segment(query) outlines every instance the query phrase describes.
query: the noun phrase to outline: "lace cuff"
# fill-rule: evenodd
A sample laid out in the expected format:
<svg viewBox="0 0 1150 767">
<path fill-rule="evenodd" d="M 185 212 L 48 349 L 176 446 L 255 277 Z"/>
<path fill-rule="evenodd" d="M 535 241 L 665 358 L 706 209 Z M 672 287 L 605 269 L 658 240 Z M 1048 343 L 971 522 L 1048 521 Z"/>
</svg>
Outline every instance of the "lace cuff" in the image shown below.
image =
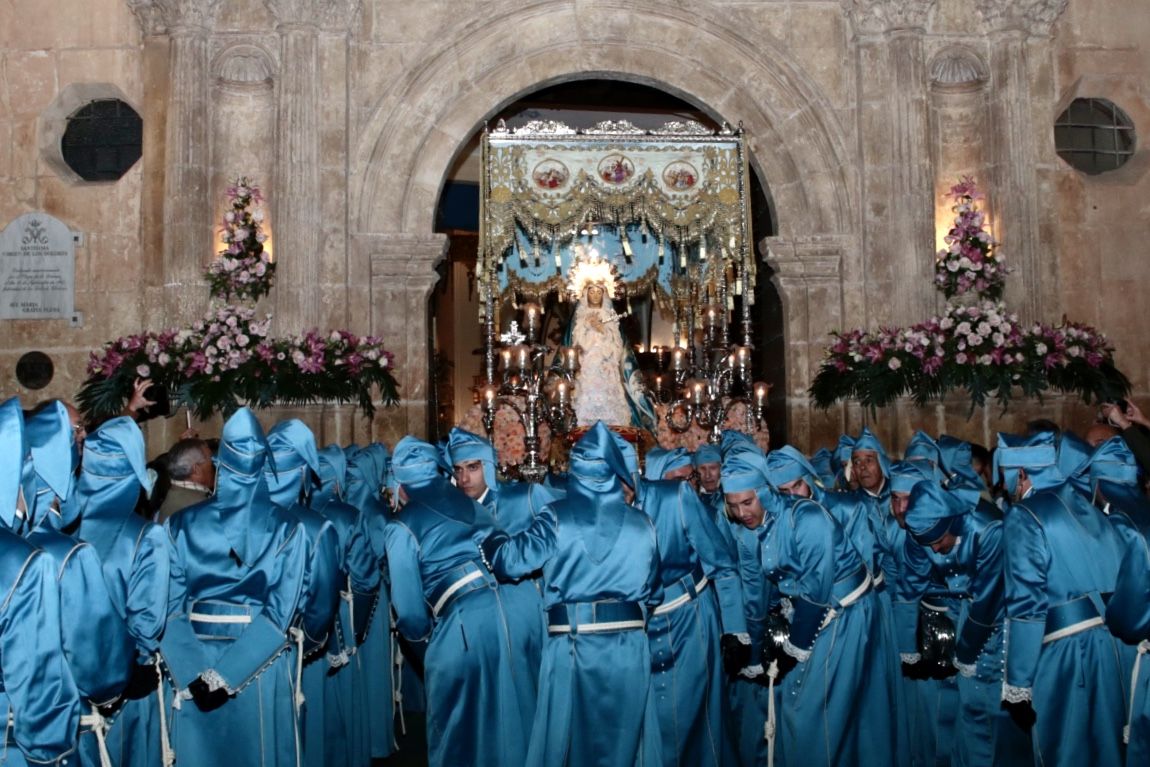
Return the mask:
<svg viewBox="0 0 1150 767">
<path fill-rule="evenodd" d="M 767 672 L 761 664 L 756 664 L 754 665 L 745 667 L 738 672 L 739 676 L 749 679 L 755 679 Z"/>
<path fill-rule="evenodd" d="M 780 601 L 780 614 L 789 622 L 793 620 L 794 610 L 793 604 L 789 598 L 782 598 Z"/>
<path fill-rule="evenodd" d="M 225 679 L 214 669 L 209 669 L 200 674 L 200 677 L 212 692 L 222 689 L 231 693 Z"/>
<path fill-rule="evenodd" d="M 1009 703 L 1015 703 L 1030 702 L 1032 699 L 1032 689 L 1028 687 L 1019 687 L 1004 683 L 1002 691 L 1002 700 Z"/>
<path fill-rule="evenodd" d="M 800 662 L 805 662 L 811 657 L 811 650 L 803 650 L 792 644 L 789 638 L 784 641 L 783 648 L 785 653 Z"/>
<path fill-rule="evenodd" d="M 959 661 L 956 658 L 952 660 L 953 665 L 964 678 L 972 678 L 975 676 L 977 668 L 976 664 L 966 664 Z M 1018 690 L 1022 688 L 1014 688 Z"/>
<path fill-rule="evenodd" d="M 326 657 L 330 668 L 334 669 L 342 667 L 350 662 L 350 658 L 349 654 L 346 650 L 336 654 L 328 653 Z"/>
<path fill-rule="evenodd" d="M 921 653 L 901 653 L 900 656 L 901 662 L 911 665 L 919 663 L 922 659 Z"/>
<path fill-rule="evenodd" d="M 749 633 L 744 632 L 742 633 L 737 633 L 730 635 L 735 637 L 739 642 L 740 644 L 749 646 L 751 643 L 751 639 Z"/>
</svg>

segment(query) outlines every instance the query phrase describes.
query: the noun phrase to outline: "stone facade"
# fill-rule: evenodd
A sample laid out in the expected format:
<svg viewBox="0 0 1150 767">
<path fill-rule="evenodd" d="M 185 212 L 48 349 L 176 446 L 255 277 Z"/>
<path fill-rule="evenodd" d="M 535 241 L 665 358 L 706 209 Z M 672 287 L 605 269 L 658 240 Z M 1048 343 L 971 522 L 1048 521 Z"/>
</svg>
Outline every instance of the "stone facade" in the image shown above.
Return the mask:
<svg viewBox="0 0 1150 767">
<path fill-rule="evenodd" d="M 216 249 L 214 227 L 228 177 L 243 173 L 261 180 L 268 193 L 279 280 L 266 305 L 276 313 L 276 333 L 334 325 L 384 335 L 397 355 L 404 405 L 369 422 L 340 408 L 304 409 L 325 441 L 424 433 L 427 411 L 427 303 L 447 241 L 433 232 L 438 193 L 461 147 L 502 106 L 546 85 L 589 77 L 612 77 L 662 88 L 749 132 L 753 165 L 773 203 L 777 230 L 759 244 L 775 273 L 785 315 L 788 437 L 803 449 L 831 443 L 841 431 L 870 423 L 897 448 L 917 426 L 988 441 L 995 430 L 1043 414 L 1080 426 L 1092 414 L 1063 400 L 968 416 L 963 402 L 869 414 L 849 405 L 813 412 L 805 397 L 830 329 L 914 322 L 940 307 L 930 279 L 935 242 L 951 218 L 942 194 L 963 173 L 973 173 L 988 191 L 988 217 L 1012 267 L 1007 300 L 1026 318 L 1058 320 L 1064 313 L 1107 331 L 1142 403 L 1150 392 L 1150 352 L 1142 340 L 1143 314 L 1120 299 L 1150 273 L 1142 246 L 1150 188 L 1143 149 L 1120 171 L 1091 178 L 1071 170 L 1053 152 L 1053 119 L 1074 96 L 1110 97 L 1131 116 L 1140 135 L 1150 135 L 1150 104 L 1142 86 L 1150 72 L 1150 10 L 1124 0 L 679 0 L 421 0 L 14 0 L 0 24 L 0 223 L 31 210 L 46 210 L 86 235 L 77 255 L 77 307 L 87 318 L 81 329 L 58 322 L 12 321 L 0 324 L 0 389 L 6 395 L 71 397 L 82 380 L 87 350 L 123 333 L 184 323 L 207 304 L 200 271 Z M 39 134 L 57 96 L 78 82 L 115 85 L 145 119 L 144 158 L 116 184 L 82 184 L 63 177 L 46 157 Z M 13 374 L 17 357 L 33 347 L 48 352 L 58 365 L 56 381 L 43 393 L 22 391 Z M 161 450 L 183 423 L 151 425 L 152 449 Z"/>
</svg>

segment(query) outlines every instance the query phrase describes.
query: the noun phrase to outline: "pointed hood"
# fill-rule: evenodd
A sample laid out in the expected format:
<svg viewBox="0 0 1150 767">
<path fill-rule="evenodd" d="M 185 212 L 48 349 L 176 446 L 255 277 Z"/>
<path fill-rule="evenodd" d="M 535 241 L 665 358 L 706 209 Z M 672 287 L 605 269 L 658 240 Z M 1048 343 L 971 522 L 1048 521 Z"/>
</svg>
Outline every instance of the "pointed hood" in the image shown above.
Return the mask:
<svg viewBox="0 0 1150 767">
<path fill-rule="evenodd" d="M 708 443 L 702 443 L 696 449 L 692 457 L 693 464 L 696 468 L 702 465 L 713 463 L 721 463 L 722 457 L 721 451 L 718 446 Z"/>
<path fill-rule="evenodd" d="M 571 484 L 568 489 L 573 492 L 575 484 L 595 493 L 621 493 L 620 483 L 632 486 L 637 482 L 616 442 L 616 436 L 601 421 L 597 421 L 574 445 L 570 454 L 570 472 Z"/>
<path fill-rule="evenodd" d="M 432 445 L 423 440 L 408 435 L 397 444 L 391 463 L 391 467 L 396 487 L 415 488 L 432 483 L 437 478 L 441 478 L 444 468 L 439 451 Z"/>
<path fill-rule="evenodd" d="M 1065 481 L 1058 466 L 1054 434 L 1050 432 L 1040 432 L 1029 437 L 1002 433 L 998 434 L 997 446 L 993 459 L 993 476 L 998 477 L 1001 470 L 1005 489 L 1011 497 L 1015 495 L 1019 479 L 1019 469 L 1024 469 L 1035 490 L 1042 490 L 1057 486 Z"/>
<path fill-rule="evenodd" d="M 1094 450 L 1090 445 L 1080 438 L 1070 432 L 1063 432 L 1057 437 L 1056 444 L 1059 470 L 1063 477 L 1079 492 L 1089 498 L 1092 494 L 1089 473 L 1090 460 Z"/>
<path fill-rule="evenodd" d="M 71 496 L 75 482 L 75 471 L 78 467 L 79 460 L 68 411 L 63 403 L 57 400 L 51 402 L 26 419 L 25 430 L 30 447 L 34 470 L 37 478 L 36 507 L 32 512 L 33 525 L 38 524 L 48 511 L 54 497 L 58 497 L 62 504 Z"/>
<path fill-rule="evenodd" d="M 270 462 L 267 439 L 259 422 L 249 408 L 240 408 L 224 424 L 216 459 L 217 467 L 216 492 L 207 503 L 218 515 L 218 521 L 232 550 L 244 562 L 251 562 L 272 534 L 272 504 L 262 470 Z"/>
<path fill-rule="evenodd" d="M 24 431 L 23 411 L 17 398 L 11 398 L 0 404 L 0 464 L 8 468 L 4 471 L 0 471 L 0 524 L 13 531 L 17 524 L 17 502 L 22 489 L 22 472 L 13 468 L 25 466 L 25 462 L 30 453 Z M 33 499 L 29 497 L 24 501 L 29 507 Z"/>
<path fill-rule="evenodd" d="M 496 454 L 493 445 L 485 438 L 455 426 L 449 434 L 444 452 L 444 459 L 448 466 L 453 468 L 456 464 L 473 461 L 481 461 L 484 479 L 487 487 L 493 491 L 497 489 Z"/>
<path fill-rule="evenodd" d="M 314 479 L 319 473 L 319 458 L 315 438 L 311 430 L 300 419 L 289 419 L 277 423 L 267 434 L 267 443 L 271 458 L 270 465 L 264 467 L 265 478 L 273 503 L 286 508 L 298 503 L 305 505 L 314 485 Z"/>
<path fill-rule="evenodd" d="M 957 494 L 972 507 L 977 505 L 982 494 L 986 488 L 985 484 L 973 467 L 971 443 L 944 434 L 938 441 L 941 460 L 941 468 L 944 481 L 944 489 Z"/>
<path fill-rule="evenodd" d="M 644 493 L 644 485 L 640 468 L 638 452 L 634 445 L 629 442 L 618 433 L 607 429 L 622 458 L 628 474 L 629 479 L 625 480 L 634 492 L 634 504 L 641 504 Z"/>
<path fill-rule="evenodd" d="M 855 445 L 856 440 L 850 435 L 842 434 L 832 453 L 833 459 L 832 465 L 835 471 L 836 482 L 842 489 L 849 488 L 851 476 L 851 458 Z"/>
<path fill-rule="evenodd" d="M 834 467 L 833 454 L 828 448 L 821 448 L 809 458 L 809 462 L 816 471 L 818 477 L 826 488 L 831 488 L 834 484 L 836 471 Z"/>
<path fill-rule="evenodd" d="M 668 472 L 685 467 L 693 466 L 691 455 L 685 448 L 677 447 L 669 450 L 660 448 L 651 449 L 646 455 L 645 478 L 649 480 L 662 480 Z"/>
<path fill-rule="evenodd" d="M 337 445 L 331 444 L 318 451 L 318 486 L 312 496 L 311 507 L 321 509 L 331 501 L 341 499 L 346 486 L 347 460 L 344 450 Z"/>
<path fill-rule="evenodd" d="M 962 518 L 969 508 L 959 496 L 945 492 L 936 481 L 929 480 L 916 483 L 911 490 L 905 520 L 907 530 L 918 544 L 929 547 L 949 531 L 957 535 L 961 528 Z"/>
<path fill-rule="evenodd" d="M 770 483 L 777 489 L 782 486 L 801 479 L 805 482 L 811 490 L 813 496 L 820 494 L 823 488 L 818 473 L 807 458 L 796 448 L 790 445 L 786 445 L 770 452 L 766 457 Z"/>
<path fill-rule="evenodd" d="M 83 524 L 98 519 L 122 518 L 133 514 L 141 489 L 150 492 L 152 479 L 147 470 L 144 438 L 138 426 L 130 417 L 122 416 L 107 421 L 85 439 L 81 472 L 76 491 L 79 501 L 75 507 L 69 504 L 66 508 L 78 510 Z M 73 520 L 62 520 L 66 526 Z"/>
<path fill-rule="evenodd" d="M 724 429 L 721 433 L 720 445 L 719 446 L 721 455 L 724 456 L 731 450 L 742 447 L 757 447 L 752 437 L 744 432 L 732 429 Z"/>
<path fill-rule="evenodd" d="M 1098 445 L 1088 463 L 1088 472 L 1091 483 L 1096 484 L 1101 481 L 1138 488 L 1139 469 L 1135 456 L 1121 436 L 1115 436 Z"/>
<path fill-rule="evenodd" d="M 913 434 L 904 451 L 903 461 L 923 461 L 929 464 L 936 479 L 943 480 L 942 458 L 939 444 L 929 435 L 919 429 Z"/>
<path fill-rule="evenodd" d="M 855 440 L 854 445 L 851 451 L 851 456 L 860 451 L 872 451 L 877 454 L 878 460 L 884 476 L 889 482 L 891 460 L 876 435 L 871 432 L 868 427 L 864 427 L 859 437 Z"/>
<path fill-rule="evenodd" d="M 721 474 L 721 486 L 724 494 L 754 490 L 758 496 L 767 518 L 775 518 L 785 507 L 786 501 L 771 485 L 769 481 L 770 473 L 766 456 L 756 445 L 737 447 L 725 454 Z"/>
</svg>

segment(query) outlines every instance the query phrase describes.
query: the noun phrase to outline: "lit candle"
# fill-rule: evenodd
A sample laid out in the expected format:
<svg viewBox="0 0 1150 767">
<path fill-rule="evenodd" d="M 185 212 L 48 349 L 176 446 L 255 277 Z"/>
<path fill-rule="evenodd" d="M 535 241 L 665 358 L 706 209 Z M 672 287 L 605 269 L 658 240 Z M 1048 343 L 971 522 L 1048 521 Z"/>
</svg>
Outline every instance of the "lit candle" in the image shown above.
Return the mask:
<svg viewBox="0 0 1150 767">
<path fill-rule="evenodd" d="M 510 370 L 511 360 L 511 351 L 505 348 L 500 350 L 500 356 L 502 367 L 505 372 Z"/>
<path fill-rule="evenodd" d="M 560 381 L 557 386 L 556 393 L 557 402 L 560 407 L 566 406 L 568 397 L 567 388 L 567 383 L 564 381 Z"/>
<path fill-rule="evenodd" d="M 512 347 L 512 365 L 514 370 L 519 371 L 524 371 L 530 369 L 530 354 L 531 350 L 529 346 L 523 344 L 519 344 Z"/>
<path fill-rule="evenodd" d="M 751 349 L 746 346 L 737 346 L 735 349 L 736 364 L 741 368 L 746 368 L 750 361 Z"/>
<path fill-rule="evenodd" d="M 693 380 L 690 388 L 691 394 L 691 398 L 694 404 L 701 405 L 707 401 L 707 387 L 705 382 L 698 380 Z"/>
<path fill-rule="evenodd" d="M 533 343 L 538 340 L 539 329 L 540 329 L 541 308 L 537 303 L 529 302 L 523 306 L 525 324 L 528 343 Z"/>
<path fill-rule="evenodd" d="M 664 390 L 663 375 L 657 375 L 655 379 L 655 390 L 657 394 L 662 394 Z"/>
<path fill-rule="evenodd" d="M 578 350 L 573 347 L 566 347 L 564 351 L 564 366 L 567 372 L 574 373 L 579 370 L 579 363 Z"/>
<path fill-rule="evenodd" d="M 686 369 L 686 351 L 680 347 L 676 347 L 672 352 L 672 369 L 678 373 Z"/>
<path fill-rule="evenodd" d="M 767 398 L 769 387 L 766 383 L 760 382 L 755 383 L 755 404 L 756 408 L 761 409 L 766 406 Z"/>
<path fill-rule="evenodd" d="M 492 384 L 486 384 L 481 388 L 481 393 L 484 409 L 489 412 L 493 410 L 497 393 L 496 387 Z"/>
</svg>

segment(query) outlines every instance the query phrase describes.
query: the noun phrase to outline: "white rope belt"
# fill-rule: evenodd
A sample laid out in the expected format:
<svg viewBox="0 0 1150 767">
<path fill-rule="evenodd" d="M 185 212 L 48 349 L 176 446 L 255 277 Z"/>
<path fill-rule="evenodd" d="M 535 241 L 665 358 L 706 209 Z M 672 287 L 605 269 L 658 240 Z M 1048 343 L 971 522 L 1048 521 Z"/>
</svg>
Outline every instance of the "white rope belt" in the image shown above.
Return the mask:
<svg viewBox="0 0 1150 767">
<path fill-rule="evenodd" d="M 673 611 L 684 605 L 693 599 L 705 589 L 709 582 L 707 576 L 703 575 L 698 582 L 694 583 L 694 597 L 690 591 L 686 591 L 682 594 L 671 601 L 661 604 L 653 610 L 653 615 L 663 615 Z"/>
<path fill-rule="evenodd" d="M 112 767 L 112 762 L 108 751 L 106 738 L 108 722 L 99 712 L 96 706 L 92 704 L 92 710 L 90 714 L 83 714 L 80 718 L 80 727 L 89 728 L 95 735 L 97 742 L 101 767 Z"/>
<path fill-rule="evenodd" d="M 855 589 L 840 600 L 839 601 L 840 607 L 845 608 L 858 601 L 871 587 L 873 582 L 871 577 L 868 573 L 861 584 Z"/>
<path fill-rule="evenodd" d="M 552 625 L 548 627 L 548 634 L 578 633 L 576 634 L 612 632 L 634 629 L 645 629 L 645 624 L 643 620 L 622 621 L 577 624 L 574 633 L 570 624 Z"/>
<path fill-rule="evenodd" d="M 1150 651 L 1150 641 L 1144 640 L 1137 645 L 1137 654 L 1132 673 L 1131 680 L 1130 702 L 1128 709 L 1128 717 L 1127 722 L 1123 729 L 1123 742 L 1128 744 L 1130 739 L 1132 723 L 1134 716 L 1134 709 L 1136 685 L 1143 656 Z"/>
<path fill-rule="evenodd" d="M 764 734 L 768 744 L 768 757 L 767 761 L 768 767 L 774 767 L 776 732 L 777 728 L 774 695 L 775 684 L 778 676 L 778 664 L 776 660 L 772 660 L 767 671 L 768 679 L 768 716 L 764 728 Z"/>
<path fill-rule="evenodd" d="M 166 703 L 164 688 L 164 670 L 160 665 L 158 656 L 156 660 L 157 668 L 157 693 L 159 712 L 159 721 L 162 757 L 163 767 L 171 767 L 175 762 L 175 752 L 171 745 L 167 720 Z M 174 705 L 178 707 L 180 698 L 178 692 L 173 690 Z"/>
<path fill-rule="evenodd" d="M 1090 629 L 1104 624 L 1104 619 L 1100 616 L 1096 616 L 1043 635 L 1042 643 L 1045 644 L 1077 634 Z"/>
<path fill-rule="evenodd" d="M 475 580 L 483 577 L 483 573 L 478 570 L 474 570 L 450 585 L 441 595 L 432 608 L 433 615 L 437 618 L 439 613 L 455 593 L 468 584 Z"/>
<path fill-rule="evenodd" d="M 221 615 L 193 612 L 189 614 L 189 621 L 213 624 L 250 624 L 253 617 L 249 614 Z"/>
</svg>

